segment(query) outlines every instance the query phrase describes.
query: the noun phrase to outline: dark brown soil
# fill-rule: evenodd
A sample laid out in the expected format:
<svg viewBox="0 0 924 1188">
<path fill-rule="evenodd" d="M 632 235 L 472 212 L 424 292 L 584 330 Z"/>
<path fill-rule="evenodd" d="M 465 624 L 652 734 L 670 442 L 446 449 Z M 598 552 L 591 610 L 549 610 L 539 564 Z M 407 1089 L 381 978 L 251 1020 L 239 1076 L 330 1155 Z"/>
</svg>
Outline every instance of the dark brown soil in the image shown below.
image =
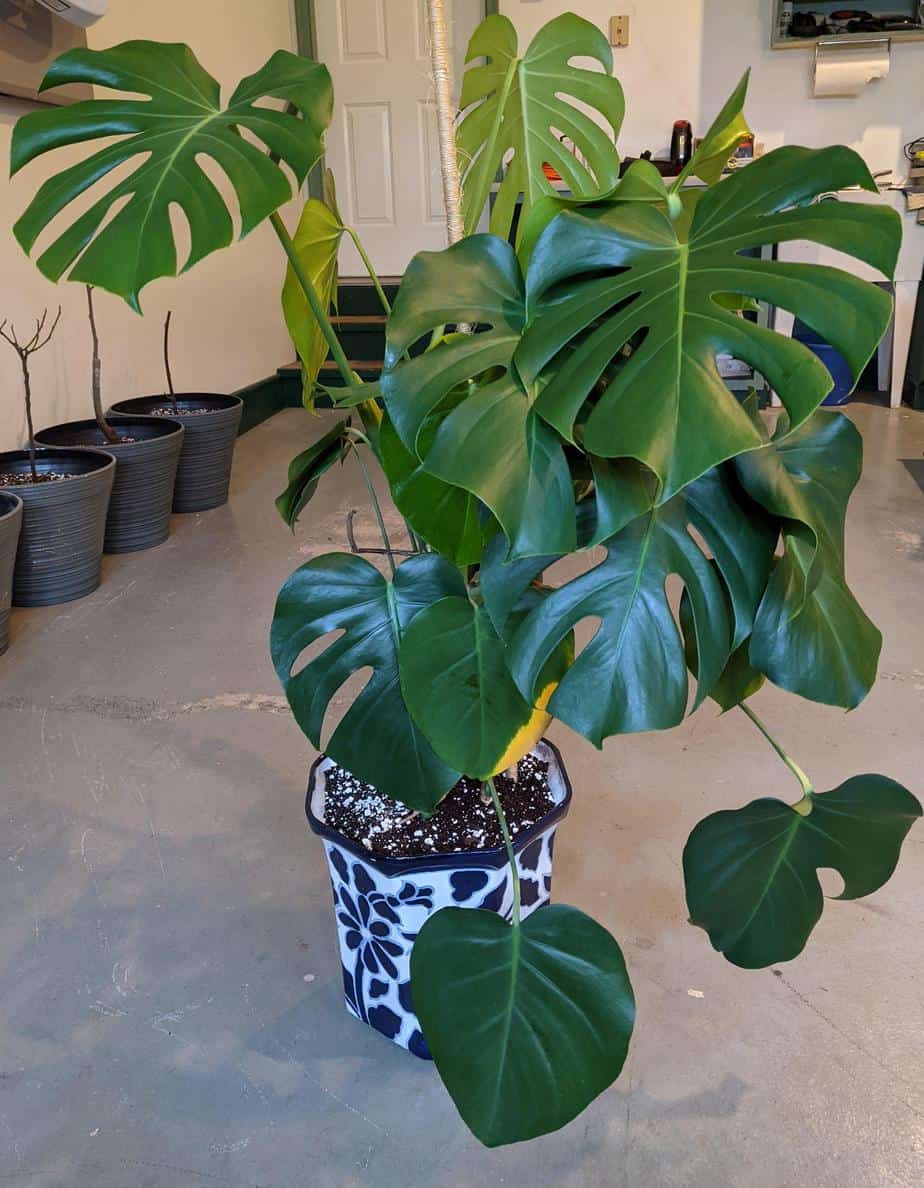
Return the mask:
<svg viewBox="0 0 924 1188">
<path fill-rule="evenodd" d="M 34 478 L 30 471 L 13 473 L 7 472 L 0 472 L 0 488 L 6 488 L 67 480 L 78 476 L 70 473 L 42 471 Z"/>
<path fill-rule="evenodd" d="M 332 766 L 326 774 L 325 823 L 373 853 L 391 857 L 404 857 L 501 847 L 503 841 L 493 804 L 482 802 L 480 781 L 464 778 L 446 795 L 430 818 L 424 818 L 400 802 L 392 800 L 338 766 Z M 495 783 L 511 834 L 515 838 L 519 832 L 530 827 L 554 807 L 548 781 L 548 764 L 531 754 L 518 762 L 516 781 L 505 775 L 495 776 Z"/>
</svg>

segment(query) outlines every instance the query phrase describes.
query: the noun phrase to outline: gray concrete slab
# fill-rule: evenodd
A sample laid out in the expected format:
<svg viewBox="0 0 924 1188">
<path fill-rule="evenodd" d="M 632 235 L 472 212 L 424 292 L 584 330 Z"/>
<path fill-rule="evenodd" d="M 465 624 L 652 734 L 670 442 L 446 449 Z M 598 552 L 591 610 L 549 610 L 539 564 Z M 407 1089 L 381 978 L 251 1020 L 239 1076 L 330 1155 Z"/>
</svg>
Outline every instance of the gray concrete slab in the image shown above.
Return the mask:
<svg viewBox="0 0 924 1188">
<path fill-rule="evenodd" d="M 266 638 L 277 586 L 300 561 L 342 544 L 346 511 L 364 506 L 360 479 L 349 466 L 328 480 L 295 537 L 283 529 L 272 506 L 290 456 L 329 424 L 291 410 L 241 439 L 230 507 L 176 520 L 171 541 L 150 553 L 107 559 L 103 588 L 80 604 L 14 615 L 12 651 L 0 662 L 2 785 L 0 877 L 0 1183 L 38 1188 L 258 1188 L 471 1188 L 487 1184 L 598 1188 L 918 1188 L 924 1181 L 924 827 L 911 833 L 899 871 L 885 890 L 865 901 L 830 904 L 805 956 L 779 970 L 747 973 L 729 966 L 685 920 L 679 855 L 688 832 L 702 815 L 768 793 L 790 793 L 785 772 L 746 722 L 705 709 L 676 732 L 612 740 L 601 755 L 565 730 L 557 730 L 576 788 L 575 806 L 558 839 L 555 897 L 589 910 L 622 940 L 639 1000 L 638 1026 L 626 1070 L 618 1083 L 563 1132 L 523 1146 L 488 1153 L 466 1132 L 432 1069 L 349 1018 L 343 1010 L 323 854 L 304 824 L 303 789 L 312 752 L 286 711 L 267 657 Z M 850 570 L 856 589 L 886 636 L 879 682 L 851 718 L 767 690 L 758 705 L 821 788 L 861 770 L 882 770 L 921 791 L 924 766 L 924 496 L 920 487 L 924 415 L 857 405 L 850 411 L 867 435 L 867 471 L 850 517 Z"/>
</svg>

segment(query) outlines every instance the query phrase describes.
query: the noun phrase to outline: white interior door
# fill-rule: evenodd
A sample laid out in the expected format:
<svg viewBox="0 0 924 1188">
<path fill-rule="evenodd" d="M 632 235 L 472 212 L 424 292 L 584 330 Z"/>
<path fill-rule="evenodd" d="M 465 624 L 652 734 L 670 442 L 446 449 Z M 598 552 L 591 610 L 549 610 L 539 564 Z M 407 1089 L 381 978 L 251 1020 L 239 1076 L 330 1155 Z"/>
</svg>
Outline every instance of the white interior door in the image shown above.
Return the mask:
<svg viewBox="0 0 924 1188">
<path fill-rule="evenodd" d="M 419 250 L 438 250 L 446 246 L 434 95 L 430 67 L 426 0 L 315 0 L 317 58 L 328 66 L 334 83 L 335 114 L 326 138 L 326 163 L 334 171 L 341 214 L 356 229 L 378 273 L 383 276 L 400 276 L 413 255 Z M 484 0 L 445 0 L 457 95 L 467 42 L 484 13 Z M 366 272 L 351 241 L 344 241 L 339 262 L 342 276 L 361 276 Z"/>
</svg>

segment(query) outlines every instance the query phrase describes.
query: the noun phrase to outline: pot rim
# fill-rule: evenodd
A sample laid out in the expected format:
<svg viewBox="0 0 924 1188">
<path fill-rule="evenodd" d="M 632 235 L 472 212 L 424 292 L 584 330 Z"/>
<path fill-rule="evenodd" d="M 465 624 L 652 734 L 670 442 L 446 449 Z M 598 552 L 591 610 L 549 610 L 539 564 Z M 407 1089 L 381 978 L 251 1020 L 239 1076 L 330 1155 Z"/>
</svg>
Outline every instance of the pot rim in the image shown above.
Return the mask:
<svg viewBox="0 0 924 1188">
<path fill-rule="evenodd" d="M 195 391 L 189 392 L 178 392 L 174 394 L 176 401 L 203 401 L 210 400 L 228 402 L 222 407 L 214 409 L 215 413 L 228 411 L 244 403 L 242 398 L 234 394 L 213 392 Z M 121 416 L 140 415 L 147 415 L 142 413 L 135 414 L 131 409 L 126 413 L 121 411 L 123 407 L 144 402 L 171 404 L 171 398 L 169 394 L 157 394 L 141 395 L 120 400 L 113 403 L 110 407 L 110 411 L 117 413 Z M 178 412 L 175 416 L 183 416 L 183 412 Z M 162 416 L 157 420 L 164 420 Z"/>
<path fill-rule="evenodd" d="M 23 505 L 22 499 L 11 489 L 4 488 L 0 490 L 0 523 L 12 518 L 22 511 Z M 3 501 L 9 498 L 12 502 L 12 506 L 5 513 L 2 509 Z"/>
<path fill-rule="evenodd" d="M 306 815 L 311 830 L 321 838 L 332 842 L 352 855 L 386 875 L 402 875 L 424 870 L 445 869 L 454 867 L 495 869 L 507 862 L 506 847 L 499 847 L 396 857 L 374 854 L 327 824 L 314 814 L 311 803 L 321 765 L 332 762 L 326 755 L 320 755 L 311 766 L 305 806 Z M 532 841 L 562 820 L 569 812 L 572 796 L 572 786 L 560 750 L 548 739 L 543 738 L 539 742 L 550 750 L 557 764 L 564 790 L 562 800 L 533 825 L 522 831 L 513 840 L 514 853 L 518 854 Z"/>
<path fill-rule="evenodd" d="M 117 463 L 117 456 L 107 451 L 93 447 L 80 448 L 74 447 L 58 447 L 40 446 L 36 451 L 36 459 L 44 461 L 54 459 L 81 463 L 86 468 L 69 476 L 67 482 L 60 485 L 62 489 L 71 488 L 75 482 L 80 482 L 93 478 L 110 469 L 114 469 Z M 0 452 L 0 470 L 5 462 L 29 462 L 30 454 L 28 449 Z M 37 484 L 29 483 L 20 485 L 30 490 L 44 489 L 58 484 Z M 12 493 L 11 488 L 4 488 L 5 493 Z"/>
<path fill-rule="evenodd" d="M 63 446 L 52 446 L 40 441 L 42 433 L 65 431 L 77 432 L 84 429 L 99 429 L 95 418 L 89 418 L 47 426 L 36 432 L 36 442 L 45 446 L 46 449 L 57 451 L 71 450 L 75 451 L 98 450 L 105 453 L 107 448 L 125 450 L 136 446 L 140 446 L 185 432 L 185 427 L 180 421 L 165 417 L 138 415 L 121 417 L 119 424 L 121 429 L 128 429 L 133 422 L 163 428 L 164 432 L 155 433 L 152 437 L 133 442 L 123 442 L 107 443 L 103 446 L 97 445 L 90 445 L 83 447 L 69 445 Z"/>
</svg>

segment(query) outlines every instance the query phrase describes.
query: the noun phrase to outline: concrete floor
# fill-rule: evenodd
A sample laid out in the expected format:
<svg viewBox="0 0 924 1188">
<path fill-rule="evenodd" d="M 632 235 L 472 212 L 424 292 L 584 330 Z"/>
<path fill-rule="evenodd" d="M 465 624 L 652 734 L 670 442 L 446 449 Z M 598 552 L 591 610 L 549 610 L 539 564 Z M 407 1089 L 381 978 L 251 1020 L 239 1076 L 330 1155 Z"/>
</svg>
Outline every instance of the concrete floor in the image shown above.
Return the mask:
<svg viewBox="0 0 924 1188">
<path fill-rule="evenodd" d="M 284 529 L 272 506 L 290 456 L 329 423 L 292 410 L 253 430 L 240 442 L 231 506 L 209 514 L 175 519 L 172 540 L 153 552 L 108 560 L 101 590 L 68 608 L 15 613 L 13 647 L 0 664 L 0 733 L 3 767 L 0 941 L 0 1183 L 35 1188 L 258 1188 L 472 1188 L 486 1184 L 567 1188 L 918 1188 L 924 1181 L 924 826 L 911 833 L 897 874 L 883 892 L 857 903 L 829 903 L 805 956 L 777 971 L 745 972 L 728 965 L 685 920 L 680 855 L 688 831 L 706 813 L 768 793 L 793 794 L 785 772 L 740 714 L 720 718 L 708 707 L 673 733 L 612 740 L 602 755 L 561 728 L 553 736 L 564 747 L 577 794 L 556 853 L 555 896 L 590 911 L 623 942 L 640 1007 L 628 1064 L 619 1082 L 564 1131 L 524 1146 L 487 1152 L 465 1130 L 431 1067 L 397 1049 L 344 1013 L 323 853 L 303 817 L 303 788 L 312 752 L 285 709 L 267 655 L 266 640 L 276 589 L 295 566 L 316 552 L 342 547 L 345 512 L 364 505 L 360 481 L 350 466 L 329 480 L 295 538 Z M 757 704 L 822 789 L 864 770 L 881 770 L 922 792 L 924 676 L 924 415 L 858 405 L 850 411 L 867 435 L 867 471 L 850 520 L 850 566 L 855 588 L 886 636 L 879 681 L 865 704 L 846 721 L 840 713 L 765 690 Z"/>
</svg>

